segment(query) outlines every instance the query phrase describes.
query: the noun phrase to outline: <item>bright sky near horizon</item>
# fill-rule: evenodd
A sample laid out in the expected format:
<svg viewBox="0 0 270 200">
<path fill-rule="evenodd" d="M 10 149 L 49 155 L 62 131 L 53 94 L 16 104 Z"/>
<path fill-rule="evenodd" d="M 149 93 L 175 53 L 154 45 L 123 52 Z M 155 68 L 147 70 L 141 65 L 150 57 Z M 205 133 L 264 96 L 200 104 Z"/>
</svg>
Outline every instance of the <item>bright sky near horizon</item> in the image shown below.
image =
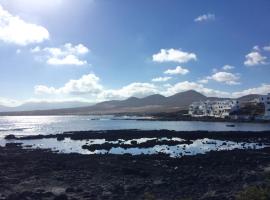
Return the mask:
<svg viewBox="0 0 270 200">
<path fill-rule="evenodd" d="M 213 0 L 198 1 L 194 0 L 137 0 L 36 0 L 0 0 L 0 105 L 13 105 L 30 101 L 69 101 L 74 100 L 90 102 L 96 102 L 113 99 L 122 99 L 132 96 L 141 97 L 157 93 L 167 96 L 180 92 L 193 89 L 208 96 L 235 97 L 253 93 L 264 94 L 270 92 L 270 28 L 269 24 L 270 14 L 270 0 L 251 1 L 241 0 L 230 1 L 224 0 L 217 1 Z"/>
</svg>

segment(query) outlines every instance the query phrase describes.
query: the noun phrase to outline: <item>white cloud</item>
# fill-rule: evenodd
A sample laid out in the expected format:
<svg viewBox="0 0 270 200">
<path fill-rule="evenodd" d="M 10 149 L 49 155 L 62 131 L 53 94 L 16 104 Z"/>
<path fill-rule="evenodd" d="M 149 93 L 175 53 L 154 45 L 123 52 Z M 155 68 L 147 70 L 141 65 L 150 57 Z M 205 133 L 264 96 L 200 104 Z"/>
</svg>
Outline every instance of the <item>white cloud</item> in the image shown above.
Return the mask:
<svg viewBox="0 0 270 200">
<path fill-rule="evenodd" d="M 198 83 L 205 84 L 209 82 L 209 80 L 213 80 L 217 82 L 224 83 L 230 85 L 236 85 L 240 84 L 239 80 L 240 78 L 240 74 L 236 74 L 228 72 L 223 71 L 219 72 L 216 70 L 214 70 L 212 75 L 210 76 L 208 76 L 197 81 Z M 226 65 L 222 68 L 225 69 L 232 69 L 232 66 Z"/>
<path fill-rule="evenodd" d="M 96 101 L 101 101 L 115 99 L 124 99 L 128 98 L 132 96 L 137 97 L 144 97 L 153 94 L 161 94 L 167 96 L 169 96 L 179 92 L 190 90 L 195 90 L 205 95 L 210 96 L 217 96 L 221 97 L 230 96 L 229 93 L 204 87 L 204 85 L 193 82 L 186 81 L 178 83 L 174 85 L 168 84 L 164 85 L 164 87 L 159 87 L 153 84 L 149 83 L 141 83 L 137 82 L 129 84 L 121 88 L 117 89 L 105 89 L 98 81 L 100 79 L 93 74 L 88 74 L 90 75 L 85 75 L 81 78 L 77 80 L 72 80 L 67 83 L 61 88 L 48 87 L 43 85 L 36 86 L 34 91 L 38 94 L 61 95 L 75 95 L 79 96 L 84 95 L 90 95 Z"/>
<path fill-rule="evenodd" d="M 99 78 L 94 74 L 86 74 L 88 75 L 83 75 L 80 79 L 68 81 L 63 87 L 58 88 L 50 87 L 43 85 L 39 85 L 35 86 L 35 93 L 38 94 L 44 94 L 61 95 L 65 94 L 66 95 L 78 95 L 87 94 L 94 95 L 99 93 L 103 91 L 103 87 L 99 82 Z"/>
<path fill-rule="evenodd" d="M 234 66 L 229 65 L 225 65 L 221 68 L 224 70 L 231 70 L 235 68 Z"/>
<path fill-rule="evenodd" d="M 158 85 L 150 83 L 137 82 L 131 83 L 123 87 L 114 89 L 106 88 L 100 83 L 100 79 L 95 74 L 91 73 L 90 74 L 84 75 L 80 78 L 76 80 L 70 80 L 62 87 L 57 88 L 44 85 L 39 85 L 35 86 L 35 93 L 39 95 L 40 98 L 45 97 L 48 99 L 54 97 L 54 99 L 60 99 L 63 101 L 69 99 L 80 99 L 80 101 L 94 102 L 98 102 L 106 100 L 119 99 L 125 99 L 133 96 L 139 98 L 154 94 L 161 94 L 166 96 L 170 96 L 175 94 L 179 92 L 190 90 L 195 90 L 207 96 L 236 98 L 242 96 L 250 94 L 263 94 L 270 93 L 270 84 L 262 84 L 261 86 L 247 89 L 230 93 L 230 92 L 223 91 L 206 87 L 203 84 L 190 81 L 185 81 L 174 84 L 170 84 Z M 11 104 L 18 103 L 13 100 L 1 99 L 0 97 L 0 103 Z M 230 80 L 225 76 L 217 76 L 219 80 L 222 80 L 222 82 L 229 82 L 234 80 Z"/>
<path fill-rule="evenodd" d="M 235 74 L 227 72 L 218 72 L 216 73 L 211 76 L 207 77 L 207 79 L 212 80 L 216 80 L 214 81 L 225 83 L 229 85 L 233 85 L 240 84 L 238 81 L 240 78 L 238 74 Z"/>
<path fill-rule="evenodd" d="M 164 72 L 165 74 L 174 75 L 179 74 L 184 75 L 190 72 L 189 71 L 189 70 L 184 68 L 180 66 L 178 66 L 174 69 L 169 69 Z"/>
<path fill-rule="evenodd" d="M 20 102 L 17 100 L 6 98 L 0 97 L 0 105 L 2 106 L 6 106 L 11 107 L 20 105 Z"/>
<path fill-rule="evenodd" d="M 36 85 L 34 88 L 36 94 L 56 94 L 60 93 L 60 90 L 57 89 L 53 87 L 49 87 L 44 85 Z"/>
<path fill-rule="evenodd" d="M 56 57 L 61 56 L 65 56 L 71 54 L 79 55 L 83 55 L 89 52 L 89 49 L 82 44 L 80 44 L 73 46 L 71 43 L 67 43 L 62 46 L 63 47 L 58 48 L 52 47 L 54 48 L 48 47 L 47 47 L 42 50 L 49 52 L 52 56 Z"/>
<path fill-rule="evenodd" d="M 167 77 L 169 76 L 165 77 L 160 77 L 154 78 L 150 81 L 155 82 L 165 82 L 171 79 L 171 77 Z"/>
<path fill-rule="evenodd" d="M 153 84 L 147 83 L 143 83 L 135 82 L 123 87 L 122 88 L 113 90 L 114 89 L 109 90 L 105 90 L 98 96 L 100 100 L 101 99 L 107 100 L 110 99 L 124 99 L 130 97 L 144 97 L 150 95 L 159 93 L 158 87 Z"/>
<path fill-rule="evenodd" d="M 31 54 L 32 53 L 36 53 L 41 51 L 41 48 L 38 46 L 35 47 L 30 49 Z"/>
<path fill-rule="evenodd" d="M 172 62 L 185 63 L 192 60 L 197 60 L 197 58 L 196 54 L 182 51 L 181 49 L 161 49 L 159 53 L 153 55 L 152 57 L 153 61 L 158 62 Z"/>
<path fill-rule="evenodd" d="M 52 65 L 78 65 L 78 66 L 87 64 L 87 60 L 82 60 L 80 57 L 88 53 L 89 49 L 85 46 L 83 44 L 73 45 L 71 43 L 67 43 L 62 46 L 58 48 L 54 47 L 47 47 L 42 49 L 38 46 L 30 50 L 33 53 L 45 53 L 45 56 L 47 64 Z"/>
<path fill-rule="evenodd" d="M 193 20 L 196 22 L 209 21 L 211 21 L 215 20 L 215 15 L 213 14 L 207 13 L 209 14 L 204 14 L 200 16 L 199 16 Z"/>
<path fill-rule="evenodd" d="M 33 43 L 39 43 L 44 41 L 45 40 L 49 39 L 49 33 L 48 31 L 45 27 L 31 23 L 29 23 L 23 20 L 18 16 L 15 16 L 11 14 L 0 5 L 0 40 L 5 41 L 3 42 L 11 43 L 19 45 L 27 45 Z"/>
<path fill-rule="evenodd" d="M 261 65 L 266 64 L 265 60 L 268 58 L 264 56 L 262 56 L 259 52 L 253 51 L 251 52 L 245 56 L 246 59 L 244 63 L 246 66 L 250 66 Z"/>
<path fill-rule="evenodd" d="M 253 48 L 254 51 L 260 51 L 260 47 L 257 45 L 256 44 Z"/>
<path fill-rule="evenodd" d="M 270 51 L 270 45 L 269 46 L 265 46 L 262 48 L 266 51 Z"/>
<path fill-rule="evenodd" d="M 168 83 L 167 83 L 163 85 L 165 88 L 172 87 L 172 85 Z"/>
<path fill-rule="evenodd" d="M 189 90 L 195 90 L 207 96 L 217 97 L 236 98 L 246 95 L 253 94 L 265 94 L 270 93 L 270 84 L 263 84 L 257 87 L 246 89 L 241 91 L 231 92 L 233 93 L 213 89 L 205 87 L 201 84 L 193 82 L 186 81 L 180 82 L 173 85 L 169 84 L 165 84 L 163 88 L 160 88 L 152 84 L 146 83 L 132 83 L 119 89 L 111 90 L 106 90 L 104 89 L 97 93 L 92 94 L 91 98 L 88 96 L 84 96 L 78 94 L 77 96 L 64 96 L 62 92 L 58 97 L 55 93 L 56 89 L 52 87 L 47 89 L 45 85 L 43 90 L 41 89 L 43 93 L 46 89 L 48 91 L 41 94 L 46 94 L 42 99 L 40 95 L 39 98 L 33 98 L 26 100 L 20 101 L 12 99 L 4 98 L 0 98 L 0 105 L 9 106 L 17 106 L 29 102 L 61 102 L 74 101 L 89 102 L 94 103 L 106 100 L 119 99 L 125 99 L 132 96 L 140 97 L 144 97 L 153 94 L 161 94 L 167 96 L 173 95 L 179 92 L 183 92 Z M 56 98 L 49 98 L 48 94 L 52 94 L 53 92 Z"/>
<path fill-rule="evenodd" d="M 229 93 L 204 87 L 202 84 L 199 84 L 194 82 L 184 81 L 185 82 L 180 82 L 168 88 L 167 89 L 163 94 L 167 96 L 169 96 L 179 92 L 183 92 L 189 90 L 196 90 L 196 91 L 201 93 L 207 96 L 228 97 L 226 96 L 229 96 Z"/>
<path fill-rule="evenodd" d="M 38 85 L 34 87 L 36 94 L 41 95 L 43 94 L 63 96 L 64 95 L 68 96 L 72 95 L 79 96 L 86 96 L 95 100 L 96 101 L 106 100 L 113 99 L 122 99 L 127 98 L 131 96 L 142 97 L 160 92 L 154 84 L 146 83 L 137 83 L 139 82 L 132 83 L 119 89 L 105 89 L 100 83 L 100 79 L 96 75 L 92 73 L 92 74 L 83 75 L 80 79 L 68 81 L 64 86 L 59 88 L 51 87 L 44 85 Z"/>
<path fill-rule="evenodd" d="M 206 84 L 210 81 L 206 78 L 205 79 L 201 79 L 197 81 L 199 82 L 197 83 Z"/>
<path fill-rule="evenodd" d="M 239 92 L 233 92 L 232 95 L 234 97 L 239 97 L 251 94 L 266 94 L 270 93 L 270 84 L 262 84 L 261 86 L 247 89 Z"/>
<path fill-rule="evenodd" d="M 194 90 L 203 94 L 209 97 L 217 97 L 234 98 L 238 98 L 246 95 L 253 94 L 266 94 L 270 93 L 270 84 L 263 84 L 257 87 L 246 89 L 241 91 L 233 92 L 232 93 L 213 89 L 204 87 L 202 84 L 199 84 L 194 82 L 184 81 L 185 82 L 180 82 L 167 88 L 168 89 L 164 92 L 163 93 L 164 95 L 169 96 L 179 92 L 183 92 L 189 90 Z"/>
<path fill-rule="evenodd" d="M 77 57 L 74 55 L 68 55 L 60 58 L 58 57 L 54 57 L 48 58 L 47 63 L 47 64 L 52 65 L 83 65 L 87 64 L 87 61 L 83 60 L 81 60 Z"/>
<path fill-rule="evenodd" d="M 270 51 L 270 45 L 261 47 L 259 45 L 255 45 L 252 49 L 254 50 L 252 51 L 259 52 L 266 51 Z"/>
</svg>

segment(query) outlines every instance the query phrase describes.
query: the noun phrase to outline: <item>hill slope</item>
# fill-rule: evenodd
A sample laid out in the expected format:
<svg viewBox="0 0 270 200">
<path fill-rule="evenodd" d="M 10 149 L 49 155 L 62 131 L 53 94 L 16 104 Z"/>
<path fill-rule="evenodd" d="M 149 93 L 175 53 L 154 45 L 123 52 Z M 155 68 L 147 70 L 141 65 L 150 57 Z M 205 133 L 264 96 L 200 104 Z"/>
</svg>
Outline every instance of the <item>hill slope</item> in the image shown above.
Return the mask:
<svg viewBox="0 0 270 200">
<path fill-rule="evenodd" d="M 216 100 L 220 100 L 225 98 L 207 97 L 198 92 L 192 90 L 188 90 L 190 91 L 181 92 L 171 96 L 167 97 L 158 94 L 152 95 L 142 98 L 131 97 L 125 100 L 115 100 L 98 103 L 92 106 L 88 106 L 71 108 L 59 109 L 41 110 L 21 112 L 5 113 L 0 113 L 0 115 L 54 115 L 77 114 L 105 114 L 128 113 L 146 113 L 169 112 L 174 112 L 182 110 L 187 110 L 189 105 L 193 102 L 197 101 Z M 251 100 L 259 96 L 257 95 L 248 95 L 237 99 L 243 101 Z"/>
<path fill-rule="evenodd" d="M 38 110 L 46 110 L 59 109 L 68 108 L 81 107 L 90 106 L 91 104 L 89 103 L 73 101 L 65 102 L 47 102 L 43 101 L 45 102 L 31 102 L 25 103 L 19 106 L 14 107 L 2 106 L 0 104 L 0 112 L 17 112 L 21 111 Z"/>
</svg>

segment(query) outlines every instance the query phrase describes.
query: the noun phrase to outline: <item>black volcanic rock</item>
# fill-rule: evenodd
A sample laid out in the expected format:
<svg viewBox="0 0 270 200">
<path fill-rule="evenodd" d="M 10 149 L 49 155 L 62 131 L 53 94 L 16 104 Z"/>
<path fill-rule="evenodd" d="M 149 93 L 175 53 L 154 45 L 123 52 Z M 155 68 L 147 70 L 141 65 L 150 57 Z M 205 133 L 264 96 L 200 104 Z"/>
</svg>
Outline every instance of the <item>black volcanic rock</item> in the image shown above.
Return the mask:
<svg viewBox="0 0 270 200">
<path fill-rule="evenodd" d="M 153 155 L 144 155 L 132 156 L 127 154 L 123 155 L 113 155 L 109 154 L 101 155 L 92 155 L 70 154 L 53 153 L 47 150 L 37 149 L 22 149 L 21 146 L 0 147 L 0 199 L 11 200 L 36 200 L 95 199 L 99 200 L 103 199 L 132 200 L 146 199 L 173 200 L 187 199 L 206 200 L 233 200 L 243 190 L 250 187 L 255 187 L 265 189 L 260 191 L 269 191 L 270 186 L 269 179 L 270 149 L 266 148 L 258 150 L 250 149 L 243 150 L 237 149 L 230 151 L 213 151 L 206 154 L 202 154 L 194 156 L 184 156 L 181 158 L 171 158 L 163 154 Z M 257 141 L 259 138 L 260 134 L 257 134 Z M 231 136 L 241 135 L 237 133 Z"/>
<path fill-rule="evenodd" d="M 5 136 L 5 139 L 8 140 L 16 139 L 16 136 L 12 134 Z"/>
</svg>

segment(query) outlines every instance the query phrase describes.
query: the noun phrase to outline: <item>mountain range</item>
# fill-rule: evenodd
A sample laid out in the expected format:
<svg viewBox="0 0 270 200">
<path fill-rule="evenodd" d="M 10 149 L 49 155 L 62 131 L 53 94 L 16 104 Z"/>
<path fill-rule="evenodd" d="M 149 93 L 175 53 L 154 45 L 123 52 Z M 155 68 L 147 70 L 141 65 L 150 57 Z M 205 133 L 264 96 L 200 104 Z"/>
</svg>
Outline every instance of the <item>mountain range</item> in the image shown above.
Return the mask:
<svg viewBox="0 0 270 200">
<path fill-rule="evenodd" d="M 54 103 L 47 104 L 43 103 L 27 104 L 22 105 L 18 107 L 12 108 L 14 110 L 2 110 L 0 106 L 1 115 L 56 115 L 79 114 L 108 114 L 131 113 L 146 113 L 169 112 L 176 112 L 182 110 L 187 110 L 189 105 L 193 102 L 197 101 L 216 100 L 223 100 L 226 98 L 211 97 L 207 97 L 200 93 L 193 90 L 188 90 L 190 91 L 181 92 L 168 97 L 163 96 L 158 94 L 148 96 L 143 98 L 131 97 L 125 100 L 116 100 L 106 101 L 89 106 L 90 105 L 83 105 L 78 102 L 71 104 L 59 104 L 61 103 L 53 104 Z M 260 95 L 252 94 L 254 95 L 249 95 L 238 98 L 239 101 L 247 101 L 252 100 L 258 97 Z"/>
<path fill-rule="evenodd" d="M 15 112 L 22 111 L 41 110 L 49 110 L 56 109 L 69 108 L 80 107 L 84 107 L 94 105 L 89 103 L 76 101 L 57 102 L 50 102 L 42 101 L 40 102 L 28 102 L 15 107 L 12 107 L 0 105 L 0 112 Z"/>
</svg>

